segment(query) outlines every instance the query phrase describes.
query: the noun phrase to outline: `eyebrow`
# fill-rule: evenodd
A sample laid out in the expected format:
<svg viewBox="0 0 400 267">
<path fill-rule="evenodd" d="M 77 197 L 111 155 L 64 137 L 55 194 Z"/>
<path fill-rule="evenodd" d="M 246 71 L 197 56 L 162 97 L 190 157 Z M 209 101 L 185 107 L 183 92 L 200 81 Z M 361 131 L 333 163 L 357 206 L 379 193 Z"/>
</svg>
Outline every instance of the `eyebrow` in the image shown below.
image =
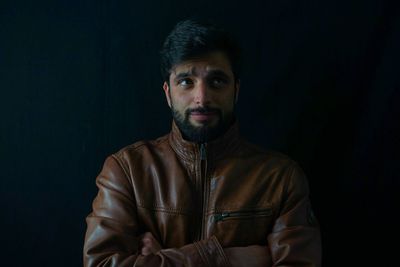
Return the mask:
<svg viewBox="0 0 400 267">
<path fill-rule="evenodd" d="M 230 76 L 226 73 L 224 71 L 220 70 L 216 69 L 218 70 L 211 70 L 208 74 L 207 76 L 216 76 L 220 77 L 229 81 L 230 80 Z"/>
<path fill-rule="evenodd" d="M 207 73 L 207 77 L 212 76 L 219 76 L 228 80 L 230 79 L 229 75 L 227 74 L 223 71 L 219 69 L 214 69 L 216 70 L 211 70 Z M 191 69 L 191 70 L 184 72 L 179 73 L 175 76 L 174 81 L 180 80 L 180 79 L 188 77 L 194 75 L 196 75 L 196 73 L 195 69 Z"/>
<path fill-rule="evenodd" d="M 184 72 L 179 73 L 175 76 L 174 81 L 180 80 L 180 79 L 188 77 L 192 75 L 193 73 L 193 72 L 191 69 L 190 71 Z"/>
</svg>

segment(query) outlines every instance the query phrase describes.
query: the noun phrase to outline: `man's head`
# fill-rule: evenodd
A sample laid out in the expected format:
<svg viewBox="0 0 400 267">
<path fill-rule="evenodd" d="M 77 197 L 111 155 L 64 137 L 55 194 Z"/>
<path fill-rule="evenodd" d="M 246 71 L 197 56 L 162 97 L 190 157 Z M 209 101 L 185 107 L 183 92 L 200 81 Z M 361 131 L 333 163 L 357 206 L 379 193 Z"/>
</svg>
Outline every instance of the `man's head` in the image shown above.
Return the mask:
<svg viewBox="0 0 400 267">
<path fill-rule="evenodd" d="M 240 51 L 238 46 L 233 40 L 228 33 L 210 24 L 204 24 L 190 20 L 178 23 L 166 39 L 161 53 L 162 57 L 162 72 L 164 80 L 163 88 L 175 122 L 186 139 L 200 143 L 211 141 L 224 133 L 234 120 L 234 109 L 240 86 L 239 76 L 240 58 Z"/>
</svg>

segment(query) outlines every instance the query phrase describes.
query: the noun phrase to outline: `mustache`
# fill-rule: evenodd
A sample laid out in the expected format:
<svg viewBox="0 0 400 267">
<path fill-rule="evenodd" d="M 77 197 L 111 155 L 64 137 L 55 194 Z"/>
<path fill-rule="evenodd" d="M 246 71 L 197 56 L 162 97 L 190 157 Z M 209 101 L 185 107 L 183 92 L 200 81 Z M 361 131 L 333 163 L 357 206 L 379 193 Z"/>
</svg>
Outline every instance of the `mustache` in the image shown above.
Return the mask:
<svg viewBox="0 0 400 267">
<path fill-rule="evenodd" d="M 205 107 L 199 107 L 197 108 L 191 108 L 186 110 L 186 115 L 190 115 L 190 114 L 195 112 L 196 113 L 205 114 L 210 113 L 214 113 L 221 114 L 221 110 L 217 108 Z"/>
</svg>

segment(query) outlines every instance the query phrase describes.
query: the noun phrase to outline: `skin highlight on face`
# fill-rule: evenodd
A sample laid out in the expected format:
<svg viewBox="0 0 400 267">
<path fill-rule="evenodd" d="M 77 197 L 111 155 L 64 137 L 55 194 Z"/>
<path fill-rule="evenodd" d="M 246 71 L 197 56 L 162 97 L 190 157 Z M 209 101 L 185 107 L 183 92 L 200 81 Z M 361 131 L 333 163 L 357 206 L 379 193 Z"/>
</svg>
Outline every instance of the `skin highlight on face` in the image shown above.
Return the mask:
<svg viewBox="0 0 400 267">
<path fill-rule="evenodd" d="M 164 82 L 163 88 L 175 122 L 187 140 L 199 143 L 209 142 L 221 135 L 227 130 L 234 120 L 234 109 L 239 89 L 239 82 L 235 82 L 235 78 L 228 60 L 224 53 L 220 52 L 213 52 L 198 58 L 185 61 L 179 64 L 175 65 L 170 74 L 169 84 Z"/>
</svg>

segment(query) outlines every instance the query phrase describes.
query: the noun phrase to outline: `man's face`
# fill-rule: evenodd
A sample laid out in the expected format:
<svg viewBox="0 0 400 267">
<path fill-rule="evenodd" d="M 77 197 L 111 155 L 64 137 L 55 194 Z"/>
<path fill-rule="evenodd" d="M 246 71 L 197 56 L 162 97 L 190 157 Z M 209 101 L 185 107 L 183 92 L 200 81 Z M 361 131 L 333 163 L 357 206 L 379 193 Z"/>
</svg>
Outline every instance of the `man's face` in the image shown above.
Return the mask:
<svg viewBox="0 0 400 267">
<path fill-rule="evenodd" d="M 186 139 L 200 143 L 206 142 L 216 138 L 225 132 L 232 122 L 234 108 L 239 90 L 239 83 L 235 81 L 229 60 L 223 52 L 213 52 L 195 59 L 188 60 L 174 66 L 169 77 L 169 84 L 164 82 L 163 88 L 174 119 L 177 125 Z"/>
</svg>

